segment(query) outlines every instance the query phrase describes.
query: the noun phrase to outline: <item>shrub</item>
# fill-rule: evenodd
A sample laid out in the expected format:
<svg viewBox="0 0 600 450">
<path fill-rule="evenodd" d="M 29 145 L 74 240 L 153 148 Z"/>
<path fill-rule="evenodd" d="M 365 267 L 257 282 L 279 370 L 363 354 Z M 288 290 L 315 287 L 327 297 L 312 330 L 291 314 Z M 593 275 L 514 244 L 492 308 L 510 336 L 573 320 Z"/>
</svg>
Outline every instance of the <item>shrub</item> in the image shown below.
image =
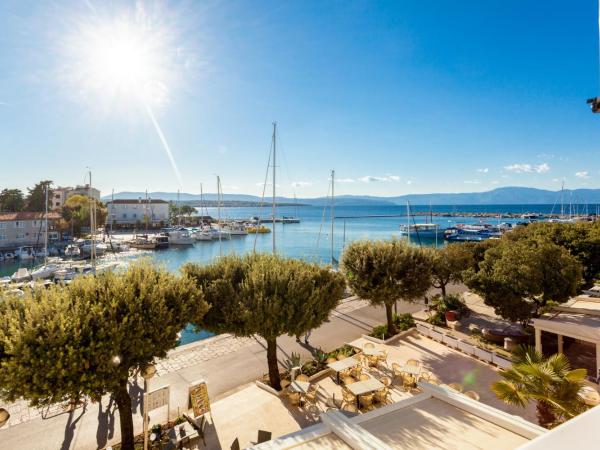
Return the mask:
<svg viewBox="0 0 600 450">
<path fill-rule="evenodd" d="M 415 326 L 415 321 L 411 314 L 405 313 L 406 314 L 396 315 L 393 316 L 393 321 L 396 332 L 389 333 L 387 324 L 381 325 L 374 327 L 369 335 L 376 338 L 384 340 L 388 339 L 395 335 L 398 332 L 405 331 Z"/>
</svg>

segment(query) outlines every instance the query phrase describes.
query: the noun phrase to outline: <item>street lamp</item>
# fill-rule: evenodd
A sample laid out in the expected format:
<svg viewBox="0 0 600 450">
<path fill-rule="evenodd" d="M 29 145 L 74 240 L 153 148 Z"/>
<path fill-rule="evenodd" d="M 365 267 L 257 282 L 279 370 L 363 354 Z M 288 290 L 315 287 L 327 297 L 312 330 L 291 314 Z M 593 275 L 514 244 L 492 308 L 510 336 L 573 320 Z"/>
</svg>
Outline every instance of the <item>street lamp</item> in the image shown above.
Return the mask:
<svg viewBox="0 0 600 450">
<path fill-rule="evenodd" d="M 156 368 L 152 363 L 144 367 L 141 374 L 144 380 L 144 404 L 143 421 L 144 443 L 144 450 L 148 450 L 148 428 L 147 405 L 147 400 L 148 382 L 156 373 Z"/>
</svg>

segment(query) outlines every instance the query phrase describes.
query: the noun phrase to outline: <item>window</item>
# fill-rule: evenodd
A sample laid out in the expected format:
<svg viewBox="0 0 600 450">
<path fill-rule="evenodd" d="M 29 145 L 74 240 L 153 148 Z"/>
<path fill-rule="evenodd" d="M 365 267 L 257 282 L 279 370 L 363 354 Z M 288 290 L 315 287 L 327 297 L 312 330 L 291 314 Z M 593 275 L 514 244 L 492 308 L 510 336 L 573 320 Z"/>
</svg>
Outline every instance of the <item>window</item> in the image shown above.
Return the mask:
<svg viewBox="0 0 600 450">
<path fill-rule="evenodd" d="M 123 219 L 126 219 L 127 218 L 127 214 L 125 213 L 123 213 L 122 216 Z"/>
<path fill-rule="evenodd" d="M 18 239 L 24 239 L 25 237 L 26 236 L 22 233 L 18 233 L 16 237 Z"/>
<path fill-rule="evenodd" d="M 7 238 L 6 234 L 0 234 L 0 241 L 4 240 L 8 239 Z"/>
<path fill-rule="evenodd" d="M 134 219 L 137 218 L 137 214 L 135 213 L 133 213 L 133 217 Z"/>
<path fill-rule="evenodd" d="M 6 222 L 0 222 L 0 229 L 5 229 L 6 227 Z"/>
<path fill-rule="evenodd" d="M 24 228 L 24 222 L 22 221 L 15 221 L 15 228 Z"/>
</svg>

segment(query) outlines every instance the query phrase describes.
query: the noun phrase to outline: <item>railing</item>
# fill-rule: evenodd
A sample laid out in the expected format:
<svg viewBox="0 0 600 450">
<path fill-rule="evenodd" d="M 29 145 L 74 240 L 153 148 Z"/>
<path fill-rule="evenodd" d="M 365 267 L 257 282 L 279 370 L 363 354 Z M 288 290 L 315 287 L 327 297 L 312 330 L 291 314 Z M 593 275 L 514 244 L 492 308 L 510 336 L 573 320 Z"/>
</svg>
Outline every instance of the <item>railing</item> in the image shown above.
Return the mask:
<svg viewBox="0 0 600 450">
<path fill-rule="evenodd" d="M 512 364 L 511 361 L 497 354 L 496 352 L 484 349 L 464 340 L 458 338 L 441 329 L 421 323 L 417 323 L 416 327 L 418 332 L 423 335 L 452 348 L 474 357 L 484 362 L 495 365 L 500 368 L 505 369 L 509 368 Z"/>
</svg>

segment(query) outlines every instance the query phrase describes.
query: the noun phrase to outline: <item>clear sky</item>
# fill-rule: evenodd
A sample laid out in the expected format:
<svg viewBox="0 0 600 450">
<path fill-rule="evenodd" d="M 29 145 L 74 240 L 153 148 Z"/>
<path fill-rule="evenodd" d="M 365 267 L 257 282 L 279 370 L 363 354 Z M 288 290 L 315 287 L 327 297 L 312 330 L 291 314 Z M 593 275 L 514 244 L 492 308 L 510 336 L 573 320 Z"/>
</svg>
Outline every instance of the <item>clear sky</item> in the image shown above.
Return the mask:
<svg viewBox="0 0 600 450">
<path fill-rule="evenodd" d="M 216 191 L 215 173 L 221 176 L 225 193 L 260 193 L 269 151 L 273 119 L 279 123 L 278 189 L 283 194 L 305 197 L 326 195 L 329 169 L 336 169 L 340 194 L 397 195 L 408 193 L 485 191 L 499 186 L 530 186 L 559 190 L 563 179 L 567 188 L 600 187 L 600 115 L 592 115 L 584 100 L 600 94 L 598 67 L 598 6 L 596 0 L 562 1 L 505 0 L 417 1 L 122 1 L 70 1 L 1 0 L 0 5 L 0 187 L 26 187 L 41 179 L 51 179 L 61 186 L 82 183 L 87 166 L 93 169 L 94 183 L 106 194 L 114 190 L 198 192 L 202 181 L 206 191 Z M 144 95 L 134 94 L 114 61 L 132 69 L 145 86 Z M 150 114 L 161 129 L 181 175 L 180 184 Z"/>
</svg>

